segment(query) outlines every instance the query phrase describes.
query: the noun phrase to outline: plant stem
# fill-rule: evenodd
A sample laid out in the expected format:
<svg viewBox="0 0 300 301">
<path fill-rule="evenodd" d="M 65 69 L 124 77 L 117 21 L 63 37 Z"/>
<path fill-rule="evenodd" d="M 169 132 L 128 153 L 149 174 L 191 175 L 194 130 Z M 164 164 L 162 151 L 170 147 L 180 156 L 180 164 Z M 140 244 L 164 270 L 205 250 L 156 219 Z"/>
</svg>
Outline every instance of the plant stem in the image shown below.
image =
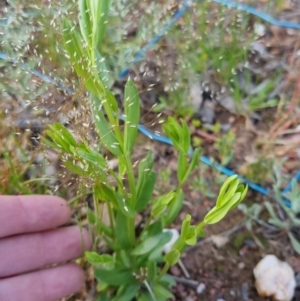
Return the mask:
<svg viewBox="0 0 300 301">
<path fill-rule="evenodd" d="M 125 165 L 127 170 L 129 184 L 131 196 L 130 201 L 131 201 L 130 204 L 131 208 L 134 209 L 133 207 L 134 205 L 134 201 L 136 197 L 136 188 L 134 174 L 133 167 L 130 159 L 129 156 L 123 155 Z"/>
<path fill-rule="evenodd" d="M 107 206 L 109 215 L 110 223 L 110 227 L 112 231 L 112 235 L 114 239 L 115 236 L 115 228 L 114 217 L 110 201 L 107 201 Z"/>
<path fill-rule="evenodd" d="M 156 299 L 150 286 L 148 282 L 146 281 L 148 280 L 144 280 L 143 282 L 149 293 L 153 301 L 156 301 Z"/>
<path fill-rule="evenodd" d="M 161 279 L 167 272 L 170 267 L 171 266 L 167 263 L 166 262 L 160 274 L 156 279 L 155 281 L 156 283 L 160 281 Z"/>
<path fill-rule="evenodd" d="M 95 189 L 93 192 L 93 198 L 94 208 L 96 220 L 100 219 L 99 214 L 99 207 L 98 200 L 96 198 Z"/>
<path fill-rule="evenodd" d="M 133 170 L 132 163 L 129 157 L 124 155 L 123 157 L 126 168 L 129 184 L 130 191 L 129 202 L 129 206 L 132 208 L 130 209 L 134 209 L 134 207 L 136 196 L 136 190 L 134 174 Z M 131 244 L 134 245 L 135 241 L 135 224 L 134 226 L 135 219 L 133 218 L 128 218 L 128 226 L 130 233 L 129 232 Z"/>
</svg>

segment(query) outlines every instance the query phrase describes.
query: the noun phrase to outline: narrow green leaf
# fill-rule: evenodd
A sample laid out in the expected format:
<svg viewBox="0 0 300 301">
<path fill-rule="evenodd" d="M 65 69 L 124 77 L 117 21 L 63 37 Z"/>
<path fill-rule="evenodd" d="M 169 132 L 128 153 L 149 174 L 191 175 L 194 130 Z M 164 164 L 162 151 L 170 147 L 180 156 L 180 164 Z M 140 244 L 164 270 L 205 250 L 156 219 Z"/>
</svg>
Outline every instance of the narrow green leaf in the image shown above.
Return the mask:
<svg viewBox="0 0 300 301">
<path fill-rule="evenodd" d="M 225 196 L 231 198 L 236 192 L 238 188 L 239 184 L 239 180 L 237 178 L 231 182 L 226 192 L 225 191 Z"/>
<path fill-rule="evenodd" d="M 95 50 L 96 62 L 97 70 L 105 88 L 108 89 L 109 89 L 112 87 L 114 80 L 111 75 L 109 70 L 106 65 L 104 57 L 103 58 L 97 49 Z M 106 96 L 109 98 L 109 102 L 114 104 L 113 111 L 116 115 L 118 112 L 118 107 L 117 103 L 113 94 L 108 91 L 107 90 L 108 95 Z"/>
<path fill-rule="evenodd" d="M 157 275 L 157 265 L 156 261 L 152 260 L 148 260 L 147 263 L 147 278 L 150 283 L 150 281 L 152 282 L 155 278 Z"/>
<path fill-rule="evenodd" d="M 70 57 L 71 62 L 77 73 L 82 79 L 86 87 L 90 92 L 99 97 L 105 97 L 106 93 L 105 88 L 97 72 L 97 68 L 91 68 L 89 58 L 90 57 L 89 48 L 82 49 L 83 42 L 80 33 L 70 21 L 64 18 L 63 23 L 63 27 L 65 47 Z"/>
<path fill-rule="evenodd" d="M 102 110 L 102 106 L 100 101 L 98 97 L 91 95 L 90 97 L 91 103 L 91 107 L 93 115 L 93 119 L 95 123 L 96 129 L 101 139 L 101 140 L 110 152 L 116 156 L 121 156 L 122 152 L 120 146 L 114 133 L 111 129 L 108 123 L 105 118 L 104 114 Z"/>
<path fill-rule="evenodd" d="M 218 200 L 216 204 L 217 207 L 219 207 L 228 202 L 234 195 L 235 194 L 238 187 L 239 183 L 238 179 L 234 179 L 228 186 L 227 191 L 223 194 L 222 198 L 218 198 Z"/>
<path fill-rule="evenodd" d="M 164 219 L 164 225 L 165 227 L 174 221 L 174 220 L 178 215 L 182 207 L 184 198 L 184 194 L 182 190 L 182 188 L 178 193 L 173 199 L 170 203 L 168 207 L 169 207 L 169 210 L 167 214 Z"/>
<path fill-rule="evenodd" d="M 288 232 L 288 235 L 289 237 L 294 250 L 299 254 L 300 254 L 300 243 L 294 236 L 291 232 Z"/>
<path fill-rule="evenodd" d="M 79 8 L 79 21 L 81 33 L 87 45 L 91 46 L 91 38 L 92 32 L 90 11 L 88 9 L 86 3 L 87 0 L 79 0 L 78 4 Z"/>
<path fill-rule="evenodd" d="M 289 226 L 284 222 L 283 223 L 280 219 L 279 221 L 279 218 L 270 218 L 269 220 L 268 218 L 268 223 L 273 225 L 273 226 L 277 227 L 281 229 L 288 229 Z"/>
<path fill-rule="evenodd" d="M 137 301 L 153 301 L 153 299 L 149 293 L 147 292 L 141 292 L 137 299 Z"/>
<path fill-rule="evenodd" d="M 161 284 L 165 287 L 171 288 L 172 287 L 176 285 L 176 282 L 174 278 L 170 275 L 167 274 L 163 276 L 159 282 Z"/>
<path fill-rule="evenodd" d="M 185 175 L 187 171 L 187 157 L 186 153 L 180 152 L 179 153 L 178 159 L 177 174 L 177 178 L 179 182 L 179 183 L 183 183 L 185 176 Z"/>
<path fill-rule="evenodd" d="M 156 217 L 160 217 L 169 206 L 168 206 L 171 201 L 175 198 L 175 193 L 173 192 L 171 192 L 157 199 L 153 206 L 152 207 L 151 215 Z"/>
<path fill-rule="evenodd" d="M 248 191 L 248 185 L 245 186 L 245 188 L 242 184 L 241 186 L 243 187 L 243 190 L 241 195 L 241 199 L 242 201 L 245 197 Z"/>
<path fill-rule="evenodd" d="M 67 168 L 72 172 L 76 174 L 78 174 L 82 176 L 88 176 L 91 174 L 88 172 L 89 171 L 82 168 L 70 161 L 65 161 L 64 164 L 66 167 Z"/>
<path fill-rule="evenodd" d="M 184 239 L 185 244 L 192 246 L 194 246 L 197 242 L 197 238 L 196 227 L 194 226 L 190 226 L 189 228 L 189 232 L 187 236 L 186 234 L 185 241 Z"/>
<path fill-rule="evenodd" d="M 162 232 L 163 230 L 163 228 L 161 220 L 158 220 L 156 221 L 150 225 L 148 229 L 147 234 L 149 237 L 152 236 L 154 236 Z"/>
<path fill-rule="evenodd" d="M 73 136 L 66 127 L 59 123 L 55 123 L 50 127 L 59 133 L 63 138 L 65 142 L 69 144 L 69 146 L 73 146 L 75 147 L 77 143 Z"/>
<path fill-rule="evenodd" d="M 220 201 L 223 197 L 232 181 L 235 181 L 233 180 L 237 179 L 237 175 L 233 175 L 233 176 L 228 177 L 225 181 L 221 187 L 218 198 L 217 199 L 217 203 L 216 201 L 217 207 L 220 202 Z"/>
<path fill-rule="evenodd" d="M 143 178 L 143 182 L 141 186 L 137 186 L 138 188 L 137 192 L 137 196 L 136 211 L 139 212 L 146 208 L 150 201 L 151 197 L 152 197 L 156 182 L 156 173 L 152 171 L 148 172 L 145 172 Z"/>
<path fill-rule="evenodd" d="M 105 92 L 107 93 L 107 99 L 109 104 L 111 108 L 113 113 L 117 116 L 119 109 L 117 101 L 114 95 L 109 91 Z"/>
<path fill-rule="evenodd" d="M 153 152 L 149 151 L 146 157 L 140 161 L 138 168 L 138 176 L 136 193 L 137 193 L 135 208 L 137 212 L 138 212 L 144 209 L 147 205 L 148 204 L 153 192 L 155 183 L 156 183 L 156 176 L 157 175 L 152 172 L 153 162 L 153 158 L 152 153 Z"/>
<path fill-rule="evenodd" d="M 190 161 L 190 166 L 192 172 L 195 169 L 199 162 L 201 153 L 201 149 L 200 148 L 196 148 L 193 153 L 191 163 Z"/>
<path fill-rule="evenodd" d="M 103 254 L 101 255 L 96 252 L 91 252 L 87 251 L 83 254 L 85 254 L 85 257 L 88 261 L 90 263 L 93 265 L 102 265 L 102 268 L 107 269 L 112 269 L 114 265 L 114 259 L 111 255 L 107 254 Z"/>
<path fill-rule="evenodd" d="M 106 161 L 101 154 L 95 151 L 91 150 L 87 151 L 82 149 L 77 149 L 76 152 L 78 155 L 80 157 L 88 162 L 92 163 L 92 164 L 97 166 L 97 167 L 102 169 L 102 170 L 107 168 L 107 164 Z"/>
<path fill-rule="evenodd" d="M 236 193 L 232 198 L 231 200 L 219 207 L 215 206 L 211 211 L 210 210 L 206 216 L 205 215 L 204 222 L 206 224 L 213 224 L 218 222 L 227 214 L 230 209 L 236 202 L 240 200 L 241 194 L 242 193 Z"/>
<path fill-rule="evenodd" d="M 229 209 L 231 210 L 238 206 L 243 200 L 244 199 L 246 195 L 248 190 L 248 186 L 244 187 L 243 185 L 239 185 L 243 187 L 243 188 L 242 192 L 241 189 L 238 189 L 236 193 L 241 193 L 240 198 L 238 201 L 233 204 L 232 203 L 232 207 Z"/>
<path fill-rule="evenodd" d="M 179 251 L 175 249 L 173 250 L 172 250 L 164 256 L 164 261 L 170 265 L 171 266 L 175 265 L 179 260 L 181 255 Z"/>
<path fill-rule="evenodd" d="M 96 278 L 97 279 L 112 286 L 130 285 L 131 284 L 137 283 L 137 282 L 132 273 L 132 270 L 124 268 L 118 268 L 110 270 L 102 269 L 101 270 L 100 268 L 95 270 L 94 274 Z"/>
<path fill-rule="evenodd" d="M 189 233 L 191 219 L 191 215 L 187 214 L 186 215 L 186 216 L 182 223 L 181 230 L 181 234 L 180 236 L 184 239 L 186 238 Z"/>
<path fill-rule="evenodd" d="M 185 153 L 187 154 L 190 148 L 191 144 L 190 132 L 189 128 L 186 123 L 183 119 L 181 119 L 182 131 L 182 141 Z"/>
<path fill-rule="evenodd" d="M 119 287 L 119 288 L 116 295 L 111 301 L 132 301 L 138 291 L 140 285 L 137 283 L 135 284 L 124 286 Z"/>
<path fill-rule="evenodd" d="M 266 201 L 264 204 L 268 212 L 273 219 L 278 219 L 278 218 L 270 202 Z"/>
<path fill-rule="evenodd" d="M 190 163 L 183 179 L 182 182 L 183 183 L 188 179 L 191 173 L 199 163 L 200 155 L 200 149 L 198 148 L 196 149 L 195 149 L 193 153 L 191 162 Z"/>
<path fill-rule="evenodd" d="M 139 93 L 132 80 L 130 80 L 125 84 L 124 101 L 124 111 L 125 115 L 124 126 L 124 149 L 126 154 L 129 155 L 132 150 L 136 140 L 138 132 L 138 124 L 140 117 L 140 104 Z"/>
<path fill-rule="evenodd" d="M 125 216 L 129 218 L 133 218 L 135 214 L 134 210 L 130 207 L 128 199 L 119 195 L 120 194 L 115 193 L 115 197 L 118 203 L 118 207 Z"/>
<path fill-rule="evenodd" d="M 94 212 L 90 211 L 89 211 L 85 214 L 87 214 L 88 223 L 94 225 L 96 222 L 96 217 Z"/>
<path fill-rule="evenodd" d="M 95 0 L 87 0 L 87 5 L 90 10 L 90 12 L 92 19 L 92 40 L 93 48 L 96 49 L 99 47 L 102 40 L 105 32 L 108 15 L 109 9 L 111 4 L 111 0 L 101 0 L 103 1 Z"/>
<path fill-rule="evenodd" d="M 161 240 L 170 240 L 172 236 L 172 234 L 168 232 L 163 232 L 159 234 L 157 234 L 157 235 L 145 238 L 142 242 L 135 247 L 131 254 L 134 255 L 143 255 L 149 253 L 155 248 L 157 247 Z"/>
<path fill-rule="evenodd" d="M 65 48 L 69 54 L 72 65 L 75 69 L 78 75 L 82 77 L 83 79 L 87 79 L 89 77 L 88 70 L 88 66 L 87 55 L 86 53 L 87 49 L 84 51 L 82 46 L 83 44 L 82 38 L 79 31 L 77 30 L 73 24 L 69 20 L 65 18 L 63 21 L 63 29 Z"/>
<path fill-rule="evenodd" d="M 128 217 L 126 216 L 119 210 L 117 213 L 116 222 L 116 236 L 117 240 L 120 244 L 122 248 L 126 250 L 131 247 L 131 242 L 130 233 L 131 229 L 129 228 Z"/>
<path fill-rule="evenodd" d="M 46 138 L 41 136 L 40 138 L 42 142 L 46 144 L 48 146 L 53 149 L 55 149 L 59 151 L 62 151 L 62 147 L 56 143 L 53 142 Z M 44 133 L 44 134 L 48 135 L 50 137 L 46 132 L 45 130 Z"/>
<path fill-rule="evenodd" d="M 52 139 L 55 144 L 57 144 L 57 147 L 66 152 L 69 153 L 71 152 L 70 147 L 72 147 L 72 145 L 70 145 L 68 140 L 68 136 L 64 137 L 63 133 L 59 132 L 56 126 L 54 125 L 49 125 L 48 127 L 49 129 L 44 131 L 44 133 Z"/>
<path fill-rule="evenodd" d="M 113 204 L 114 208 L 118 208 L 118 203 L 115 191 L 110 187 L 102 182 L 95 184 L 94 189 L 94 195 L 97 199 L 98 200 L 107 202 L 111 202 Z"/>
<path fill-rule="evenodd" d="M 166 134 L 171 140 L 175 148 L 180 152 L 185 152 L 184 148 L 182 145 L 182 138 L 181 140 L 182 134 L 182 130 L 181 128 L 173 118 L 169 116 L 167 121 L 163 126 L 164 131 Z"/>
<path fill-rule="evenodd" d="M 174 298 L 174 295 L 167 289 L 161 285 L 157 283 L 156 282 L 153 286 L 153 292 L 157 300 L 169 300 Z"/>
<path fill-rule="evenodd" d="M 163 214 L 166 210 L 168 208 L 167 204 L 160 204 L 156 205 L 156 206 L 152 208 L 151 214 L 152 216 L 157 218 L 163 215 Z"/>
</svg>

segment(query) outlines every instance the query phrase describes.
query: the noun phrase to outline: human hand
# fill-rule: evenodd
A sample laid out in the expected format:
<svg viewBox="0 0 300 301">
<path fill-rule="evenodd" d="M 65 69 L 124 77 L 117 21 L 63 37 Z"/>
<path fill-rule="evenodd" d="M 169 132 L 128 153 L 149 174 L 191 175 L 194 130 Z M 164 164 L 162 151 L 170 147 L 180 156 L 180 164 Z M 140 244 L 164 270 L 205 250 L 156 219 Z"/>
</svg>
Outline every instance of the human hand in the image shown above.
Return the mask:
<svg viewBox="0 0 300 301">
<path fill-rule="evenodd" d="M 63 264 L 49 268 L 44 268 L 48 265 L 63 262 L 80 257 L 84 249 L 88 249 L 92 246 L 88 232 L 73 226 L 55 229 L 69 220 L 71 212 L 65 201 L 60 198 L 52 196 L 35 196 L 0 196 L 0 301 L 54 301 L 79 290 L 84 281 L 84 273 L 78 265 L 71 263 Z"/>
</svg>

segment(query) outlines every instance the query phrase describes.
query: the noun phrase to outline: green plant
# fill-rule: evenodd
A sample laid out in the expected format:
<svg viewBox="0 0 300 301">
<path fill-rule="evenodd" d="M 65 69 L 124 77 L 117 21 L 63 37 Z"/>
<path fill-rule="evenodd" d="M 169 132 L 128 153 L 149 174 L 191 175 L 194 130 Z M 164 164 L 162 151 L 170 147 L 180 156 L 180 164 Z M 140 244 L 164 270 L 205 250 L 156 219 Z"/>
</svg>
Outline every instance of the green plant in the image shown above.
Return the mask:
<svg viewBox="0 0 300 301">
<path fill-rule="evenodd" d="M 254 162 L 249 162 L 251 163 L 247 164 L 247 168 L 245 173 L 245 177 L 251 181 L 253 181 L 256 183 L 264 183 L 269 176 L 270 176 L 272 169 L 272 165 L 274 165 L 274 159 L 272 158 L 268 158 L 261 156 L 257 158 L 256 158 Z"/>
<path fill-rule="evenodd" d="M 271 203 L 269 202 L 265 202 L 265 206 L 270 216 L 268 221 L 269 223 L 286 232 L 290 240 L 292 246 L 297 253 L 300 254 L 300 244 L 299 240 L 295 236 L 293 230 L 300 226 L 300 221 L 298 217 L 300 212 L 299 203 L 299 196 L 300 192 L 296 182 L 293 182 L 292 188 L 291 192 L 287 193 L 287 197 L 290 199 L 291 208 L 286 207 L 288 206 L 283 202 L 283 197 L 280 190 L 278 186 L 274 185 L 274 190 L 277 203 L 280 205 L 280 209 L 284 211 L 284 217 L 280 216 L 280 214 L 276 213 Z"/>
<path fill-rule="evenodd" d="M 181 233 L 171 250 L 162 258 L 162 250 L 165 244 L 171 240 L 172 234 L 163 230 L 174 221 L 181 209 L 184 197 L 182 187 L 198 163 L 200 152 L 197 148 L 189 161 L 190 139 L 189 127 L 182 119 L 180 124 L 170 117 L 163 126 L 164 131 L 171 140 L 178 154 L 177 188 L 163 195 L 153 199 L 153 193 L 156 182 L 156 174 L 153 170 L 153 158 L 151 152 L 139 162 L 136 176 L 131 156 L 136 142 L 140 112 L 139 92 L 131 79 L 126 83 L 124 95 L 124 126 L 121 125 L 116 99 L 109 89 L 109 75 L 104 60 L 98 50 L 103 38 L 111 1 L 79 0 L 79 17 L 80 30 L 68 19 L 63 20 L 63 29 L 65 46 L 72 64 L 79 77 L 89 92 L 90 107 L 96 130 L 101 140 L 97 147 L 89 145 L 84 139 L 77 141 L 66 127 L 58 123 L 52 125 L 44 132 L 49 138 L 42 138 L 46 144 L 62 153 L 62 159 L 66 167 L 86 180 L 93 190 L 94 206 L 95 210 L 88 212 L 88 219 L 94 230 L 96 242 L 103 239 L 111 251 L 100 255 L 97 250 L 85 253 L 87 260 L 95 266 L 95 276 L 99 283 L 98 288 L 100 292 L 99 300 L 137 300 L 141 301 L 152 300 L 167 300 L 173 296 L 168 289 L 172 282 L 166 274 L 169 268 L 177 263 L 186 246 L 196 244 L 198 238 L 204 235 L 203 229 L 205 225 L 217 223 L 232 209 L 236 207 L 244 198 L 248 188 L 240 185 L 237 176 L 229 177 L 222 186 L 215 206 L 198 225 L 191 225 L 191 216 L 187 215 L 182 224 Z M 135 230 L 135 216 L 146 209 L 149 215 L 141 232 Z M 100 152 L 100 148 L 106 148 L 110 155 L 118 159 L 118 171 L 113 171 L 109 166 L 106 159 Z M 101 220 L 101 203 L 106 205 L 109 217 L 109 226 Z M 160 262 L 164 265 L 162 269 L 158 268 Z"/>
<path fill-rule="evenodd" d="M 217 138 L 215 143 L 214 145 L 215 147 L 218 151 L 221 158 L 221 165 L 225 166 L 229 164 L 232 160 L 234 156 L 235 152 L 234 151 L 235 135 L 233 131 L 228 131 L 228 132 Z"/>
<path fill-rule="evenodd" d="M 246 228 L 250 231 L 252 230 L 252 225 L 254 221 L 258 222 L 260 224 L 265 225 L 264 221 L 262 221 L 259 217 L 260 213 L 262 212 L 263 206 L 259 204 L 255 203 L 250 206 L 247 206 L 247 205 L 243 203 L 238 206 L 238 209 L 242 211 L 247 217 L 247 219 L 245 223 Z"/>
<path fill-rule="evenodd" d="M 195 174 L 189 182 L 189 185 L 193 191 L 196 191 L 208 198 L 214 199 L 218 195 L 211 190 L 211 186 L 213 185 L 205 176 L 207 172 L 208 166 L 203 164 L 199 164 L 194 173 Z"/>
</svg>

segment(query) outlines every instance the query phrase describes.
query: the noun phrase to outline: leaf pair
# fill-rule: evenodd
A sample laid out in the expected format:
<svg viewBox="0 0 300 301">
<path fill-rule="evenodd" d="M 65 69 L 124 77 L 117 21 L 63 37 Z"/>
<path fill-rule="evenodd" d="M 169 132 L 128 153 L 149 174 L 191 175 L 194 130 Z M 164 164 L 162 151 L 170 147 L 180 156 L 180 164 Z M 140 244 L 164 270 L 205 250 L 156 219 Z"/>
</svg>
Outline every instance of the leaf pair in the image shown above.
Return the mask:
<svg viewBox="0 0 300 301">
<path fill-rule="evenodd" d="M 230 210 L 235 208 L 245 197 L 248 190 L 248 186 L 246 186 L 239 184 L 239 180 L 237 175 L 233 175 L 226 180 L 223 184 L 220 190 L 219 195 L 217 199 L 216 206 L 205 216 L 204 221 L 205 224 L 213 224 L 219 222 Z"/>
<path fill-rule="evenodd" d="M 191 139 L 190 138 L 190 132 L 188 127 L 184 120 L 181 119 L 181 126 L 176 122 L 174 118 L 170 117 L 169 116 L 167 121 L 163 126 L 163 128 L 166 134 L 171 140 L 174 146 L 178 151 L 186 154 L 189 152 Z"/>
<path fill-rule="evenodd" d="M 79 0 L 79 21 L 80 25 L 81 33 L 87 45 L 88 45 L 93 49 L 98 49 L 99 45 L 103 38 L 105 32 L 109 9 L 111 4 L 111 0 Z"/>
</svg>

